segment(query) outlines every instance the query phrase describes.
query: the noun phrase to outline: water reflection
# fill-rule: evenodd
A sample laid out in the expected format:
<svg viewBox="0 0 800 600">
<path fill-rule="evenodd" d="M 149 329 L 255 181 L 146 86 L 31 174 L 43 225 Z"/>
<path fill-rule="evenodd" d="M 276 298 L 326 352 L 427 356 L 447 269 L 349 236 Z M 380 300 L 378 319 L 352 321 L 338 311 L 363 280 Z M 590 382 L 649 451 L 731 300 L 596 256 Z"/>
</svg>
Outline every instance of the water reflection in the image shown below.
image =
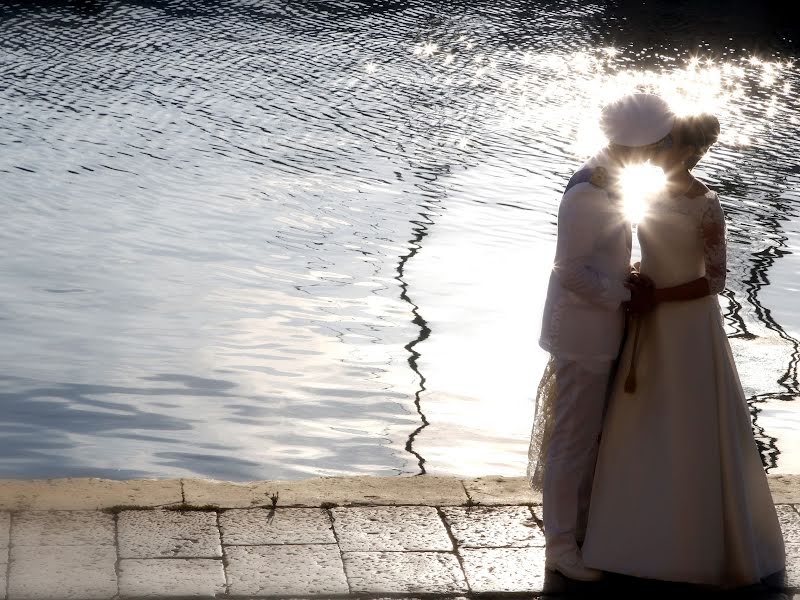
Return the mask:
<svg viewBox="0 0 800 600">
<path fill-rule="evenodd" d="M 538 234 L 551 229 L 555 216 L 513 207 L 528 203 L 533 196 L 548 196 L 522 168 L 512 172 L 506 165 L 483 165 L 455 175 L 449 180 L 448 208 L 438 216 L 415 260 L 408 265 L 407 278 L 434 334 L 420 345 L 419 365 L 427 380 L 422 402 L 431 425 L 417 438 L 430 473 L 458 473 L 469 476 L 491 473 L 514 474 L 521 441 L 529 434 L 532 415 L 531 390 L 535 388 L 546 358 L 537 348 L 536 339 L 547 274 L 552 258 L 550 241 Z M 486 202 L 501 181 L 505 192 L 501 202 Z M 509 211 L 516 217 L 509 223 Z"/>
<path fill-rule="evenodd" d="M 410 434 L 405 446 L 406 451 L 414 455 L 418 460 L 420 474 L 426 474 L 424 465 L 425 459 L 413 449 L 414 438 L 429 424 L 421 406 L 421 397 L 426 389 L 425 384 L 426 380 L 419 368 L 418 361 L 420 354 L 414 347 L 425 341 L 430 335 L 431 331 L 427 323 L 420 313 L 419 308 L 411 299 L 408 294 L 408 284 L 405 280 L 405 271 L 407 262 L 417 254 L 427 233 L 427 227 L 433 223 L 428 213 L 419 213 L 419 217 L 424 221 L 412 221 L 415 226 L 413 230 L 414 236 L 409 242 L 409 252 L 401 257 L 397 269 L 397 279 L 400 283 L 400 298 L 411 306 L 412 321 L 419 329 L 419 336 L 404 346 L 409 355 L 408 362 L 411 369 L 419 378 L 419 389 L 414 392 L 414 404 L 421 420 L 421 425 Z"/>
<path fill-rule="evenodd" d="M 634 86 L 655 89 L 696 106 L 705 103 L 719 114 L 725 136 L 701 170 L 723 197 L 731 236 L 730 287 L 722 301 L 766 464 L 775 472 L 793 468 L 800 455 L 783 426 L 796 411 L 799 316 L 785 307 L 797 273 L 785 266 L 799 251 L 786 228 L 796 221 L 798 177 L 793 154 L 798 125 L 796 51 L 746 18 L 723 36 L 715 18 L 664 2 L 656 14 L 658 27 L 621 20 L 626 3 L 528 2 L 355 2 L 341 3 L 159 0 L 95 2 L 51 1 L 0 5 L 0 107 L 0 186 L 6 226 L 1 230 L 0 357 L 9 376 L 0 381 L 6 411 L 0 477 L 75 475 L 136 476 L 207 476 L 238 480 L 344 474 L 523 474 L 534 389 L 544 360 L 535 343 L 561 188 L 576 164 L 599 143 L 592 123 L 601 101 Z"/>
</svg>

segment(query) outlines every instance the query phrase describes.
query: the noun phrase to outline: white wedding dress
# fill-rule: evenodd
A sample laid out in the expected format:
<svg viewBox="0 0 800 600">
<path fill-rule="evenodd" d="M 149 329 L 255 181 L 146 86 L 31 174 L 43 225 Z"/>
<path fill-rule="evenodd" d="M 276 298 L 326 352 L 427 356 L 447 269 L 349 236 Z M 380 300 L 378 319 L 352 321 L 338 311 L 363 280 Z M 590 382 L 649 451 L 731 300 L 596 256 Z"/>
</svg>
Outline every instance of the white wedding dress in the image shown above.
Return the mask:
<svg viewBox="0 0 800 600">
<path fill-rule="evenodd" d="M 637 228 L 642 252 L 641 272 L 652 278 L 658 288 L 674 286 L 706 276 L 713 295 L 690 301 L 663 303 L 630 325 L 609 399 L 595 473 L 583 557 L 588 567 L 639 577 L 720 586 L 748 585 L 784 568 L 785 558 L 782 534 L 753 434 L 749 411 L 724 329 L 716 294 L 725 287 L 725 233 L 724 218 L 716 193 L 697 197 L 657 198 Z M 635 371 L 636 392 L 626 393 L 623 386 L 631 363 L 636 326 L 639 334 Z"/>
</svg>

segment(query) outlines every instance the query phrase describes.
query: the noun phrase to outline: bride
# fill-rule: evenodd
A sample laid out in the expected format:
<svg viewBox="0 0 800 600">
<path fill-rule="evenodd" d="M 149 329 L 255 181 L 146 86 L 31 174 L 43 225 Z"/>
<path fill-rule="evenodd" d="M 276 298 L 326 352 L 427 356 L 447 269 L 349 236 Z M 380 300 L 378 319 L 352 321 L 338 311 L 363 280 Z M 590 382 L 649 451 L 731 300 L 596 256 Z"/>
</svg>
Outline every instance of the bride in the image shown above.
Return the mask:
<svg viewBox="0 0 800 600">
<path fill-rule="evenodd" d="M 652 159 L 667 173 L 668 190 L 651 203 L 637 230 L 642 251 L 641 273 L 653 282 L 651 310 L 635 318 L 620 358 L 618 375 L 611 391 L 601 439 L 582 554 L 587 567 L 644 578 L 728 587 L 752 584 L 784 568 L 785 558 L 782 534 L 751 427 L 749 411 L 723 326 L 716 295 L 725 288 L 726 254 L 724 217 L 717 195 L 689 173 L 719 135 L 719 123 L 712 114 L 680 119 L 670 135 L 672 141 Z"/>
</svg>

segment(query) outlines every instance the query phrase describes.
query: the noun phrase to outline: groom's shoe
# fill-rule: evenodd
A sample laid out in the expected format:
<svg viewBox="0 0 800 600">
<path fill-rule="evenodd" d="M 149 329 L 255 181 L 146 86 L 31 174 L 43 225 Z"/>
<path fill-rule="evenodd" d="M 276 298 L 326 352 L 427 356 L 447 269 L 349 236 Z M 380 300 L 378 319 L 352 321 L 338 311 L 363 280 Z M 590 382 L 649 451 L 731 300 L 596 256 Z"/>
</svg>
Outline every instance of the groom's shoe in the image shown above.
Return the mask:
<svg viewBox="0 0 800 600">
<path fill-rule="evenodd" d="M 580 581 L 600 581 L 603 577 L 602 571 L 586 567 L 578 554 L 574 552 L 566 552 L 553 559 L 547 559 L 545 565 L 546 570 L 557 572 L 570 579 Z"/>
</svg>

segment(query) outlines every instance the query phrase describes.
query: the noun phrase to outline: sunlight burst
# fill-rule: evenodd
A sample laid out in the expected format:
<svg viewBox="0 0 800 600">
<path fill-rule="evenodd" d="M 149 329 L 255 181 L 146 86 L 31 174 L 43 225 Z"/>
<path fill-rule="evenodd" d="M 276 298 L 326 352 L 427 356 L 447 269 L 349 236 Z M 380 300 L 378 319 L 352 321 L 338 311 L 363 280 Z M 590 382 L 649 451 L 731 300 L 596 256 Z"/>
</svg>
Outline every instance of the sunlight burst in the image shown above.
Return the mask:
<svg viewBox="0 0 800 600">
<path fill-rule="evenodd" d="M 648 199 L 664 189 L 666 182 L 666 177 L 662 169 L 648 162 L 643 164 L 629 165 L 624 168 L 620 176 L 620 185 L 623 202 L 623 208 L 626 218 L 634 223 L 638 223 L 646 215 Z"/>
<path fill-rule="evenodd" d="M 422 54 L 425 56 L 431 56 L 436 53 L 438 49 L 438 45 L 432 42 L 428 42 L 423 45 L 422 50 Z"/>
</svg>

